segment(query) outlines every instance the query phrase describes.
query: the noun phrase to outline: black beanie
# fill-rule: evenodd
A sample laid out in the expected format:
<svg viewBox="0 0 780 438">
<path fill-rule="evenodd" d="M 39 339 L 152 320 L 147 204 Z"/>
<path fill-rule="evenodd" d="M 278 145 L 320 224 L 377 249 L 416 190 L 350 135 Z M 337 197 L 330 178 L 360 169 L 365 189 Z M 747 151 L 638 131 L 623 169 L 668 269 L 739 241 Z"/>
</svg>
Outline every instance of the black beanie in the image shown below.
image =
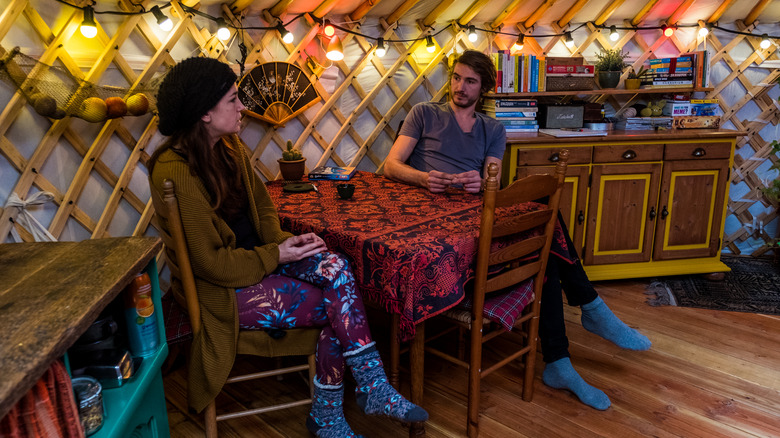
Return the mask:
<svg viewBox="0 0 780 438">
<path fill-rule="evenodd" d="M 236 81 L 237 76 L 227 64 L 212 58 L 194 57 L 181 61 L 168 72 L 160 85 L 157 96 L 157 105 L 159 120 L 158 128 L 161 134 L 168 136 L 192 127 L 198 120 L 216 105 Z"/>
</svg>

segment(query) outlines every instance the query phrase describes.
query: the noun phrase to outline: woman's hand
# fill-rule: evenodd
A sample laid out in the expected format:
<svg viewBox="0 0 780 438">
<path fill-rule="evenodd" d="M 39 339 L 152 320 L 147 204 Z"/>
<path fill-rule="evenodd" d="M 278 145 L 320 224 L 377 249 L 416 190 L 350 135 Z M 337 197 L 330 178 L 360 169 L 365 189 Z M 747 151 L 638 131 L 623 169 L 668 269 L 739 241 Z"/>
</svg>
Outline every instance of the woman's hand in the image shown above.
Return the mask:
<svg viewBox="0 0 780 438">
<path fill-rule="evenodd" d="M 279 253 L 279 264 L 284 264 L 298 261 L 327 250 L 326 244 L 320 237 L 313 233 L 308 233 L 301 235 L 291 237 L 278 245 Z"/>
</svg>

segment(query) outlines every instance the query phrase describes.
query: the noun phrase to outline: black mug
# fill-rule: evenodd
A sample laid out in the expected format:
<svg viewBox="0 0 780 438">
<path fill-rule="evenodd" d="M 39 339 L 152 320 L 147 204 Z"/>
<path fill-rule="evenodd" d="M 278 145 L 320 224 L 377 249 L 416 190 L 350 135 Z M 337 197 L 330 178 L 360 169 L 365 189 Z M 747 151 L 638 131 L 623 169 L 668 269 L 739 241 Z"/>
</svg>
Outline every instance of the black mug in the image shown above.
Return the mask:
<svg viewBox="0 0 780 438">
<path fill-rule="evenodd" d="M 110 315 L 93 322 L 76 342 L 79 345 L 92 344 L 98 341 L 106 339 L 114 335 L 118 329 L 118 325 Z"/>
</svg>

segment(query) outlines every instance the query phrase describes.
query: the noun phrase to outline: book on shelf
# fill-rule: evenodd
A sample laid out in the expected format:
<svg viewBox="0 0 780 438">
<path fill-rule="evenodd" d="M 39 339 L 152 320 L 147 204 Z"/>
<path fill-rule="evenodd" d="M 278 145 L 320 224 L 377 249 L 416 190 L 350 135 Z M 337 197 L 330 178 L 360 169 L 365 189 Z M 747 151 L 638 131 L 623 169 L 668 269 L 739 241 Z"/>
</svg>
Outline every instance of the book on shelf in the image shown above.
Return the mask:
<svg viewBox="0 0 780 438">
<path fill-rule="evenodd" d="M 498 119 L 498 121 L 506 127 L 514 126 L 518 126 L 518 127 L 522 126 L 537 125 L 537 121 L 535 119 L 531 120 L 514 120 Z"/>
<path fill-rule="evenodd" d="M 539 65 L 538 84 L 539 82 L 538 91 L 543 93 L 546 89 L 546 81 L 545 77 L 546 73 L 546 65 L 547 65 L 545 57 L 539 57 Z"/>
<path fill-rule="evenodd" d="M 527 116 L 523 115 L 524 116 L 518 116 L 514 115 L 515 114 L 524 114 L 522 113 L 497 113 L 495 118 L 499 120 L 536 120 L 536 116 L 535 114 Z M 505 114 L 513 114 L 513 115 L 503 115 Z"/>
<path fill-rule="evenodd" d="M 522 127 L 505 127 L 505 131 L 508 133 L 526 133 L 535 132 L 539 131 L 539 126 L 537 125 L 528 125 L 530 126 Z"/>
<path fill-rule="evenodd" d="M 498 117 L 535 117 L 537 112 L 537 107 L 517 107 L 515 108 L 496 108 L 493 113 Z"/>
<path fill-rule="evenodd" d="M 499 98 L 501 99 L 496 99 L 495 104 L 496 109 L 502 108 L 502 112 L 504 108 L 518 108 L 533 107 L 537 107 L 537 101 L 534 99 L 515 99 Z"/>
<path fill-rule="evenodd" d="M 547 74 L 589 74 L 593 75 L 595 72 L 595 65 L 551 65 L 548 63 L 545 69 Z"/>
<path fill-rule="evenodd" d="M 356 172 L 356 167 L 321 166 L 318 166 L 310 171 L 308 175 L 309 180 L 349 180 Z"/>
<path fill-rule="evenodd" d="M 595 77 L 595 73 L 546 73 L 547 78 L 548 77 Z"/>
<path fill-rule="evenodd" d="M 693 60 L 693 65 L 695 84 L 696 87 L 705 87 L 709 86 L 708 73 L 708 52 L 705 50 L 687 53 L 686 56 L 690 56 Z"/>
<path fill-rule="evenodd" d="M 692 60 L 690 55 L 684 55 L 684 56 L 664 58 L 660 58 L 652 59 L 648 60 L 648 62 L 651 66 L 659 64 L 675 64 L 681 62 L 691 62 Z"/>
<path fill-rule="evenodd" d="M 668 73 L 669 74 L 693 74 L 693 67 L 679 67 L 679 66 L 675 68 L 667 67 L 650 69 L 650 74 Z"/>
</svg>

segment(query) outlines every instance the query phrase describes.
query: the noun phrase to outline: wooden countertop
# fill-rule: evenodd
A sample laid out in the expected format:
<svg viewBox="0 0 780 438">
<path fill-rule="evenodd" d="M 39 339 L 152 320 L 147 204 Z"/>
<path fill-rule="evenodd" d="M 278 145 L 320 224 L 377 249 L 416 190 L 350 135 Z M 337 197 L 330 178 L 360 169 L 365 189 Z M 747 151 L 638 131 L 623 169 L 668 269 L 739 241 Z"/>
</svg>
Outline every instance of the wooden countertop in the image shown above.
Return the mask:
<svg viewBox="0 0 780 438">
<path fill-rule="evenodd" d="M 618 130 L 609 131 L 608 135 L 604 136 L 574 137 L 556 137 L 541 133 L 507 133 L 507 143 L 512 144 L 576 143 L 587 143 L 591 144 L 606 143 L 613 143 L 619 141 L 632 141 L 700 139 L 732 138 L 747 135 L 747 131 L 740 131 L 721 129 L 674 129 L 662 131 Z"/>
<path fill-rule="evenodd" d="M 143 270 L 162 247 L 161 239 L 152 237 L 123 237 L 86 240 L 79 242 L 16 243 L 0 244 L 0 350 L 0 418 L 4 417 L 13 406 L 35 383 L 55 359 L 59 358 L 88 327 L 105 307 L 117 296 L 137 273 Z"/>
</svg>

